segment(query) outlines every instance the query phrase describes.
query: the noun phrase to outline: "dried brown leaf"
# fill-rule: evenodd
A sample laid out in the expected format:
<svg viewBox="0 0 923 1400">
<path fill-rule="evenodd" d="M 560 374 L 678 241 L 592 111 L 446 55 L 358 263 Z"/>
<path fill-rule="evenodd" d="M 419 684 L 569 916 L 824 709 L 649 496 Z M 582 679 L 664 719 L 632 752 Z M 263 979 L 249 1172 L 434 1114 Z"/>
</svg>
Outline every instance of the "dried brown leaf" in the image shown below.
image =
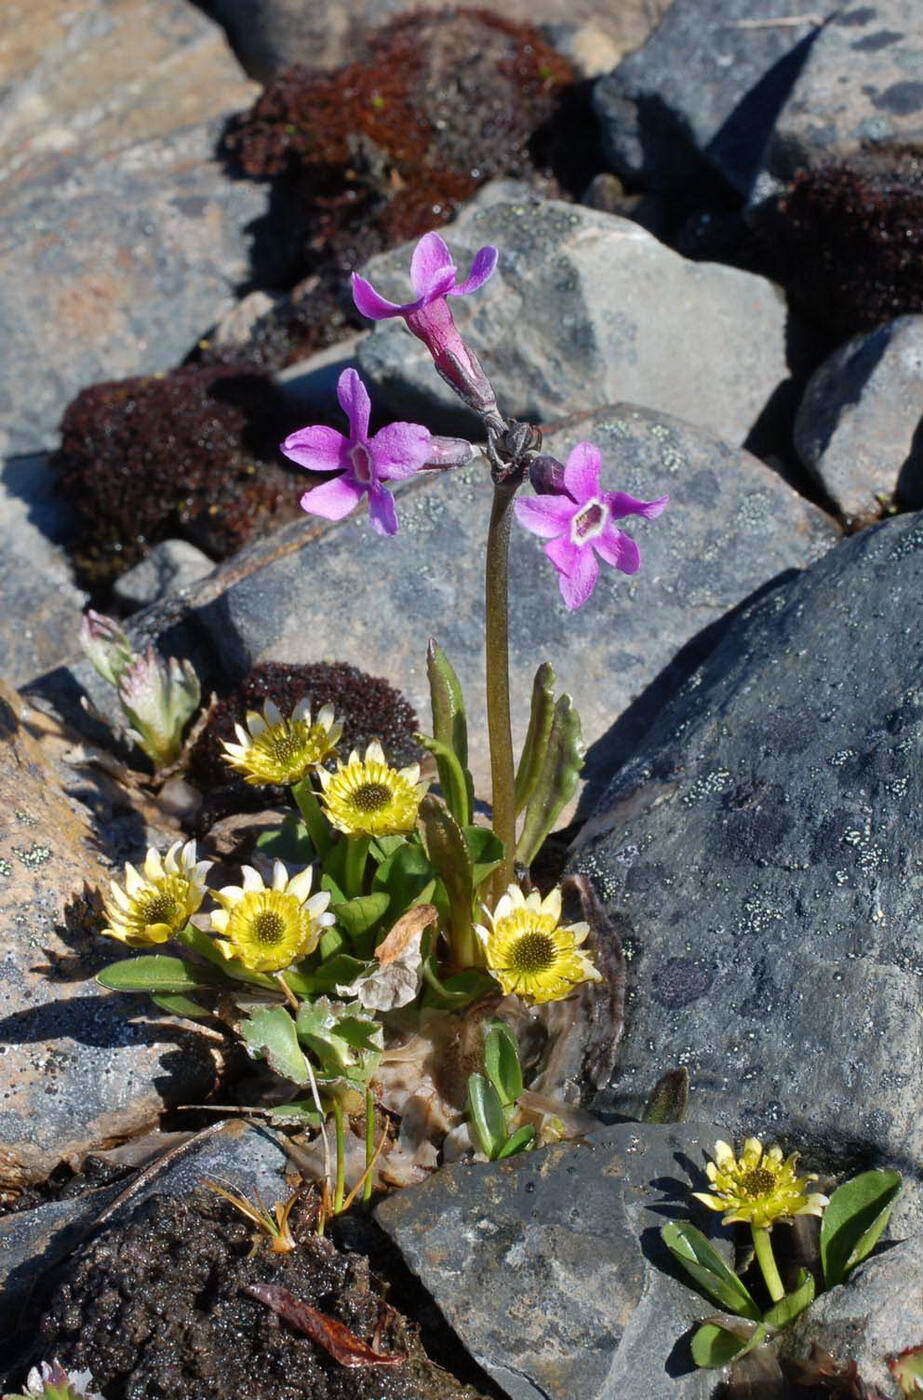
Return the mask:
<svg viewBox="0 0 923 1400">
<path fill-rule="evenodd" d="M 342 1366 L 353 1368 L 364 1366 L 397 1366 L 407 1361 L 407 1354 L 387 1354 L 376 1351 L 365 1343 L 340 1321 L 329 1317 L 297 1299 L 283 1286 L 268 1284 L 253 1284 L 243 1290 L 250 1296 L 263 1303 L 286 1322 L 322 1347 Z"/>
<path fill-rule="evenodd" d="M 415 951 L 421 937 L 426 928 L 437 920 L 438 914 L 436 907 L 431 904 L 420 904 L 409 909 L 394 925 L 385 938 L 374 951 L 379 964 L 383 968 Z"/>
</svg>

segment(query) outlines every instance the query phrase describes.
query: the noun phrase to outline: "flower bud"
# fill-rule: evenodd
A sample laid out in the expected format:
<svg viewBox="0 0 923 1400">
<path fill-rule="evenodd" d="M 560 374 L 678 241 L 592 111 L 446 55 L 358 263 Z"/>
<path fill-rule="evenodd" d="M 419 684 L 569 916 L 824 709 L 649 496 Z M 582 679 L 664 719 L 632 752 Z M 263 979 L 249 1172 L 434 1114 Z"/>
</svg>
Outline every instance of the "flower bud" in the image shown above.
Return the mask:
<svg viewBox="0 0 923 1400">
<path fill-rule="evenodd" d="M 426 466 L 430 468 L 447 468 L 467 465 L 477 454 L 477 450 L 473 444 L 465 439 L 432 435 L 428 450 Z"/>
<path fill-rule="evenodd" d="M 547 495 L 552 494 L 561 494 L 565 492 L 564 479 L 564 467 L 562 463 L 549 454 L 543 454 L 534 458 L 529 467 L 530 483 L 537 494 Z"/>
<path fill-rule="evenodd" d="M 113 686 L 117 686 L 121 676 L 135 659 L 128 637 L 115 620 L 91 609 L 82 616 L 79 637 L 81 648 L 99 675 Z"/>
<path fill-rule="evenodd" d="M 189 662 L 171 658 L 164 663 L 150 646 L 143 656 L 135 658 L 130 666 L 122 672 L 118 684 L 118 695 L 124 713 L 131 725 L 131 736 L 159 769 L 167 766 L 178 758 L 182 747 L 183 730 L 199 705 L 201 690 L 197 675 Z"/>
</svg>

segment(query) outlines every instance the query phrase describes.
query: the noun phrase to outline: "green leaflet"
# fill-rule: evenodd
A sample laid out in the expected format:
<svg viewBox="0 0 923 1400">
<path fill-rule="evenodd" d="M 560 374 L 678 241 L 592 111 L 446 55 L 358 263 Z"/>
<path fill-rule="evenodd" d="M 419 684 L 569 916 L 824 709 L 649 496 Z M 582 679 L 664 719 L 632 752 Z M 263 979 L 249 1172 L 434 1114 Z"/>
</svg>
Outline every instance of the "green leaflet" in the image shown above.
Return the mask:
<svg viewBox="0 0 923 1400">
<path fill-rule="evenodd" d="M 427 652 L 427 673 L 429 682 L 433 725 L 433 738 L 442 750 L 432 749 L 436 757 L 441 785 L 452 814 L 462 827 L 470 822 L 473 805 L 473 783 L 468 767 L 468 742 L 466 712 L 461 686 L 456 673 L 438 643 L 431 638 Z M 454 759 L 454 765 L 450 764 L 447 753 Z"/>
<path fill-rule="evenodd" d="M 901 1188 L 902 1180 L 899 1172 L 887 1170 L 873 1170 L 861 1174 L 846 1182 L 833 1192 L 822 1219 L 820 1239 L 820 1250 L 825 1282 L 828 1289 L 845 1281 L 850 1271 L 871 1253 L 887 1224 L 893 1204 Z"/>
<path fill-rule="evenodd" d="M 670 1221 L 661 1228 L 661 1236 L 666 1246 L 703 1293 L 726 1310 L 758 1322 L 762 1320 L 761 1312 L 743 1283 L 724 1261 L 707 1239 L 696 1227 L 688 1223 Z"/>
<path fill-rule="evenodd" d="M 554 697 L 555 673 L 550 663 L 544 661 L 539 667 L 534 678 L 529 723 L 515 779 L 515 806 L 517 815 L 522 811 L 537 782 L 544 762 L 554 714 Z"/>
<path fill-rule="evenodd" d="M 289 1011 L 283 1006 L 257 1008 L 240 1025 L 240 1032 L 247 1045 L 257 1054 L 262 1053 L 272 1069 L 281 1076 L 297 1084 L 306 1084 L 309 1079 L 308 1069 L 304 1054 L 299 1044 L 295 1023 Z"/>
<path fill-rule="evenodd" d="M 189 992 L 214 986 L 204 969 L 200 972 L 178 957 L 165 955 L 142 955 L 111 964 L 97 975 L 96 981 L 107 989 L 126 992 L 164 993 L 168 994 Z"/>
<path fill-rule="evenodd" d="M 508 1138 L 505 1112 L 498 1093 L 493 1084 L 481 1074 L 475 1073 L 468 1078 L 468 1108 L 479 1146 L 489 1160 L 495 1160 Z"/>
<path fill-rule="evenodd" d="M 565 694 L 555 704 L 551 728 L 541 765 L 528 800 L 517 850 L 517 859 L 528 867 L 535 857 L 561 811 L 573 795 L 583 764 L 580 720 L 570 697 Z"/>
</svg>

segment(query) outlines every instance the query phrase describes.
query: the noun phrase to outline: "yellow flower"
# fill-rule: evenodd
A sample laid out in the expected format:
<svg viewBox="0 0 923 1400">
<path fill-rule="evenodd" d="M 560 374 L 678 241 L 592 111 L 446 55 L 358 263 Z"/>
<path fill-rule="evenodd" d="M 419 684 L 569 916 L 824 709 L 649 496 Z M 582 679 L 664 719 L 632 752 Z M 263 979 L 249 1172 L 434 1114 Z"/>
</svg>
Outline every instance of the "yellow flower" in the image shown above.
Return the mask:
<svg viewBox="0 0 923 1400">
<path fill-rule="evenodd" d="M 234 768 L 243 773 L 248 784 L 257 786 L 277 784 L 292 785 L 301 781 L 309 771 L 319 766 L 335 747 L 342 733 L 342 724 L 335 721 L 333 706 L 323 706 L 313 722 L 308 700 L 301 700 L 289 718 L 284 718 L 273 702 L 266 702 L 262 713 L 248 711 L 245 726 L 234 725 L 238 743 L 223 742 L 224 758 Z"/>
<path fill-rule="evenodd" d="M 123 884 L 111 881 L 109 894 L 104 899 L 104 912 L 107 923 L 101 933 L 134 947 L 166 942 L 184 927 L 202 904 L 205 894 L 205 877 L 211 862 L 197 862 L 195 842 L 176 842 L 163 858 L 152 848 L 148 852 L 141 872 L 127 862 Z"/>
<path fill-rule="evenodd" d="M 419 806 L 428 786 L 419 782 L 419 764 L 397 770 L 387 765 L 380 744 L 375 740 L 367 746 L 364 760 L 353 750 L 346 765 L 340 763 L 335 774 L 320 770 L 319 775 L 325 812 L 331 824 L 348 835 L 384 836 L 410 832 L 416 823 Z"/>
<path fill-rule="evenodd" d="M 336 922 L 328 910 L 330 894 L 323 891 L 310 897 L 312 874 L 310 867 L 290 878 L 284 864 L 275 860 L 271 886 L 267 887 L 259 873 L 251 867 L 242 867 L 242 887 L 228 886 L 214 893 L 221 907 L 196 920 L 196 924 L 222 935 L 216 942 L 226 957 L 238 959 L 250 971 L 275 972 L 287 968 L 313 951 L 317 946 L 324 929 Z"/>
<path fill-rule="evenodd" d="M 477 924 L 475 931 L 483 947 L 487 967 L 506 994 L 514 993 L 536 1004 L 563 999 L 584 981 L 602 981 L 601 975 L 580 947 L 589 933 L 589 926 L 583 922 L 567 926 L 561 925 L 561 891 L 556 887 L 542 900 L 537 890 L 525 896 L 517 885 L 511 884 L 489 917 L 491 928 Z"/>
<path fill-rule="evenodd" d="M 748 1222 L 758 1229 L 766 1229 L 778 1221 L 789 1222 L 797 1215 L 821 1215 L 829 1199 L 820 1193 L 809 1193 L 804 1189 L 817 1177 L 812 1174 L 798 1176 L 795 1170 L 797 1154 L 784 1158 L 781 1148 L 774 1146 L 765 1151 L 759 1139 L 749 1137 L 744 1143 L 738 1160 L 729 1144 L 719 1140 L 714 1146 L 714 1160 L 705 1166 L 714 1193 L 692 1193 L 710 1209 L 724 1212 L 723 1223 Z"/>
</svg>

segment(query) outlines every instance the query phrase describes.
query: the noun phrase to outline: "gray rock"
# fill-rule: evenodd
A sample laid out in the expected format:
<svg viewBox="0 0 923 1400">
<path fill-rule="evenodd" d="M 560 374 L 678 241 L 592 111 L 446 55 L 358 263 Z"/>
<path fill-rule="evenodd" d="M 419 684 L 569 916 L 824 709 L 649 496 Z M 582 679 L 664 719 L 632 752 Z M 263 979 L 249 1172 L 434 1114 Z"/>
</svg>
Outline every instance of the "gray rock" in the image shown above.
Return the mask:
<svg viewBox="0 0 923 1400">
<path fill-rule="evenodd" d="M 113 589 L 114 596 L 122 603 L 139 608 L 157 601 L 169 592 L 193 585 L 208 575 L 214 567 L 214 562 L 201 550 L 187 541 L 177 539 L 163 541 L 155 545 L 144 559 L 117 580 Z"/>
<path fill-rule="evenodd" d="M 758 202 L 784 186 L 801 167 L 810 169 L 872 149 L 890 148 L 906 152 L 923 150 L 923 14 L 916 0 L 876 0 L 869 4 L 843 5 L 824 25 L 778 118 L 766 149 L 764 167 L 754 192 Z"/>
<path fill-rule="evenodd" d="M 621 931 L 630 959 L 626 1025 L 616 1076 L 595 1110 L 636 1114 L 649 1087 L 652 1059 L 689 1068 L 694 1109 L 724 1125 L 726 1138 L 749 1131 L 780 1136 L 838 1170 L 883 1158 L 906 1173 L 919 1198 L 923 1141 L 918 1099 L 923 1067 L 918 927 L 923 913 L 919 781 L 923 712 L 923 659 L 917 641 L 923 621 L 923 515 L 893 518 L 854 537 L 738 615 L 709 657 L 660 714 L 581 833 L 571 864 L 591 878 Z"/>
<path fill-rule="evenodd" d="M 886 324 L 838 349 L 815 373 L 808 386 L 796 419 L 795 442 L 800 458 L 847 520 L 862 520 L 879 515 L 883 505 L 897 497 L 908 507 L 923 507 L 923 316 L 907 315 Z"/>
<path fill-rule="evenodd" d="M 711 1127 L 623 1124 L 583 1139 L 493 1164 L 458 1164 L 442 1169 L 422 1185 L 395 1194 L 378 1208 L 377 1217 L 476 1360 L 514 1400 L 707 1400 L 715 1379 L 693 1367 L 680 1339 L 709 1306 L 667 1272 L 670 1258 L 658 1236 L 660 1227 L 682 1201 L 682 1214 L 688 1214 L 689 1165 L 700 1167 L 716 1136 Z"/>
<path fill-rule="evenodd" d="M 618 173 L 675 195 L 678 185 L 692 193 L 710 164 L 739 192 L 748 195 L 775 118 L 796 79 L 822 17 L 834 8 L 829 1 L 807 7 L 798 0 L 675 0 L 658 27 L 640 50 L 628 55 L 612 73 L 598 82 L 593 92 L 606 155 Z"/>
<path fill-rule="evenodd" d="M 815 1343 L 837 1358 L 855 1360 L 862 1380 L 889 1396 L 895 1387 L 886 1364 L 886 1358 L 921 1343 L 923 1336 L 923 1235 L 895 1244 L 857 1269 L 845 1284 L 816 1299 L 807 1313 L 781 1339 L 785 1355 L 804 1358 Z"/>
<path fill-rule="evenodd" d="M 580 440 L 591 439 L 601 447 L 611 483 L 646 499 L 669 491 L 671 506 L 657 522 L 639 524 L 644 566 L 633 580 L 611 574 L 602 580 L 589 604 L 569 614 L 560 598 L 554 571 L 535 538 L 516 526 L 512 544 L 511 657 L 516 737 L 522 739 L 534 669 L 547 656 L 581 712 L 587 741 L 597 741 L 629 706 L 617 737 L 604 740 L 587 775 L 591 783 L 598 768 L 611 772 L 611 743 L 629 747 L 646 721 L 636 697 L 667 667 L 659 685 L 669 687 L 714 641 L 715 626 L 735 606 L 783 572 L 817 559 L 837 538 L 832 522 L 756 459 L 690 426 L 643 409 L 624 406 L 565 424 L 547 436 L 548 450 L 563 456 Z M 483 700 L 481 579 L 490 496 L 485 463 L 481 459 L 462 471 L 424 476 L 399 491 L 400 532 L 392 541 L 373 535 L 363 514 L 333 527 L 315 520 L 296 523 L 245 550 L 183 598 L 168 600 L 132 620 L 135 638 L 157 637 L 165 650 L 193 656 L 205 685 L 240 675 L 258 661 L 345 660 L 387 678 L 406 693 L 421 717 L 429 714 L 424 657 L 426 637 L 437 636 L 458 669 L 467 693 L 474 778 L 481 793 L 489 791 Z M 111 704 L 111 693 L 85 664 L 51 678 L 42 688 L 64 703 L 76 677 L 100 707 Z"/>
<path fill-rule="evenodd" d="M 482 290 L 452 302 L 455 319 L 494 382 L 502 408 L 511 415 L 542 422 L 623 399 L 681 417 L 732 443 L 743 443 L 789 373 L 786 363 L 786 309 L 780 291 L 768 280 L 730 267 L 687 261 L 630 220 L 560 202 L 523 199 L 516 202 L 474 202 L 447 231 L 446 237 L 459 266 L 466 268 L 477 248 L 488 242 L 500 247 L 499 269 Z M 358 349 L 361 367 L 393 413 L 448 430 L 464 426 L 475 432 L 472 417 L 434 373 L 428 352 L 397 320 L 381 322 Z M 364 271 L 385 297 L 407 300 L 410 247 L 406 246 L 372 259 Z"/>
<path fill-rule="evenodd" d="M 86 897 L 110 878 L 101 853 L 104 825 L 92 822 L 87 809 L 69 801 L 57 779 L 52 760 L 35 737 L 41 716 L 27 713 L 14 692 L 0 686 L 0 844 L 0 1041 L 3 1051 L 3 1088 L 0 1094 L 0 1188 L 12 1189 L 46 1177 L 61 1161 L 78 1164 L 89 1151 L 154 1125 L 167 1103 L 188 1102 L 212 1087 L 221 1064 L 220 1039 L 153 1011 L 141 998 L 104 992 L 93 979 L 100 967 L 119 958 L 119 945 L 98 938 L 99 919 Z M 143 839 L 144 826 L 134 813 L 135 840 Z M 131 805 L 123 798 L 123 814 Z"/>
</svg>

